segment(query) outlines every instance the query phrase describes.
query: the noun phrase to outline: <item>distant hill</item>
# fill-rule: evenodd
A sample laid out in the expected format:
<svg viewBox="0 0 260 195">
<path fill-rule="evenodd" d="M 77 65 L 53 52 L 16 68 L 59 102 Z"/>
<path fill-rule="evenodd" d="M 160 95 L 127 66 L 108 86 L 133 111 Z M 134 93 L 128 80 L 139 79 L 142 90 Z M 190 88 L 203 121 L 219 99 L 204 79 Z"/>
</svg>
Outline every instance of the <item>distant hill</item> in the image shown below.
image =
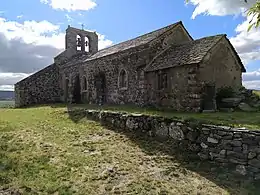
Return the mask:
<svg viewBox="0 0 260 195">
<path fill-rule="evenodd" d="M 14 100 L 14 91 L 0 91 L 0 100 Z"/>
</svg>

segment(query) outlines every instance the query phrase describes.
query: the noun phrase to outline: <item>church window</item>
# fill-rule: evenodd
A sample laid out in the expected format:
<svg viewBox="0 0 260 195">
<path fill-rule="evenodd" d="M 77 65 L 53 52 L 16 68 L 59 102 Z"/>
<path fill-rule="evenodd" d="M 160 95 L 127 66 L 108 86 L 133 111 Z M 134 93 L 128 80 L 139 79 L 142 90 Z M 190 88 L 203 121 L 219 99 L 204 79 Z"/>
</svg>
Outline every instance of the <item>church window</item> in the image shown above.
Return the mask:
<svg viewBox="0 0 260 195">
<path fill-rule="evenodd" d="M 82 84 L 83 88 L 83 91 L 86 91 L 88 87 L 87 79 L 86 76 L 83 76 L 83 86 Z"/>
<path fill-rule="evenodd" d="M 77 35 L 76 43 L 77 47 L 77 51 L 80 51 L 82 46 L 82 39 L 80 35 Z"/>
<path fill-rule="evenodd" d="M 164 89 L 168 88 L 167 87 L 167 73 L 165 72 L 159 72 L 158 75 L 158 88 L 159 90 Z"/>
<path fill-rule="evenodd" d="M 119 74 L 119 79 L 118 80 L 119 84 L 118 82 L 119 88 L 120 88 L 123 89 L 121 88 L 126 89 L 127 87 L 127 81 L 128 77 L 127 79 L 127 74 L 126 70 L 122 69 Z"/>
</svg>

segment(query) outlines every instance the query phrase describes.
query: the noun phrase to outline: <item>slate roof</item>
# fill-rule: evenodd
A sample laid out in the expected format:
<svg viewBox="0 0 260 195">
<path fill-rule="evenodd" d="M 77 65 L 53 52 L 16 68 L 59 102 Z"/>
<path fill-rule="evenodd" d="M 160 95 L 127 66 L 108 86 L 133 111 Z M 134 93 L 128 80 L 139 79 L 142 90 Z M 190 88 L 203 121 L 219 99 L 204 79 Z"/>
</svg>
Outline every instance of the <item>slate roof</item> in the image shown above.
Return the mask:
<svg viewBox="0 0 260 195">
<path fill-rule="evenodd" d="M 179 22 L 172 24 L 157 30 L 151 32 L 140 36 L 135 38 L 112 46 L 98 51 L 98 52 L 94 54 L 90 57 L 85 60 L 86 61 L 94 60 L 95 59 L 110 55 L 116 53 L 132 48 L 148 43 L 153 40 L 155 39 L 167 31 L 180 24 L 182 25 L 182 23 L 180 20 Z"/>
<path fill-rule="evenodd" d="M 147 72 L 179 66 L 183 65 L 194 64 L 200 63 L 212 47 L 216 45 L 222 38 L 227 36 L 225 34 L 221 34 L 219 35 L 218 35 L 206 37 L 189 42 L 177 45 L 174 45 L 166 49 L 162 52 L 156 57 L 145 67 L 145 71 Z M 241 65 L 242 71 L 244 70 L 244 67 L 242 63 L 235 50 L 234 50 Z M 233 50 L 234 49 L 232 45 L 231 45 Z"/>
</svg>

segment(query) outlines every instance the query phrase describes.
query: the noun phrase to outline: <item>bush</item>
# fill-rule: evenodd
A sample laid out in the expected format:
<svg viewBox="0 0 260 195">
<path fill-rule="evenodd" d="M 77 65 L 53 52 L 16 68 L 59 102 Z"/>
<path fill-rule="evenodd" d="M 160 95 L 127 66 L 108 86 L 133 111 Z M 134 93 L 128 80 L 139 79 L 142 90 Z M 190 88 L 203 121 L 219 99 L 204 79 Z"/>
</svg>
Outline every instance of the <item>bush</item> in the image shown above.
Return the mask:
<svg viewBox="0 0 260 195">
<path fill-rule="evenodd" d="M 217 92 L 216 97 L 216 101 L 218 105 L 221 101 L 221 99 L 225 98 L 229 98 L 234 97 L 236 93 L 234 89 L 231 87 L 224 87 L 220 88 Z"/>
</svg>

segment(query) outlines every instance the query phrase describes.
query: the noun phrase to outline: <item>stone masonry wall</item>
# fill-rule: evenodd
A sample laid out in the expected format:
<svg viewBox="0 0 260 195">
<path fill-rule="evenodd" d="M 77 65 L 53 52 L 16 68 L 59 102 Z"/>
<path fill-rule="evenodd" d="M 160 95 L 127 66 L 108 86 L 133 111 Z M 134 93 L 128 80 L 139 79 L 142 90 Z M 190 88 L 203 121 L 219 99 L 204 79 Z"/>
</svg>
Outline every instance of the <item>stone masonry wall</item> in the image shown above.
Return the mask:
<svg viewBox="0 0 260 195">
<path fill-rule="evenodd" d="M 59 102 L 60 100 L 60 92 L 61 92 L 58 80 L 59 76 L 59 74 L 58 67 L 54 64 L 51 65 L 34 74 L 15 84 L 15 105 L 16 107 L 20 107 L 35 104 L 39 104 L 52 103 Z"/>
<path fill-rule="evenodd" d="M 234 165 L 234 171 L 242 175 L 247 176 L 256 180 L 260 180 L 260 131 L 254 130 L 244 130 L 223 126 L 218 126 L 195 123 L 191 121 L 184 121 L 160 117 L 158 116 L 148 116 L 140 114 L 131 114 L 114 112 L 91 110 L 85 111 L 87 118 L 93 120 L 101 122 L 101 124 L 110 126 L 119 129 L 148 135 L 148 136 L 164 138 L 173 140 L 175 143 L 180 144 L 180 149 L 186 150 L 195 154 L 202 160 L 207 160 L 216 161 L 222 164 L 230 165 Z"/>
<path fill-rule="evenodd" d="M 180 43 L 192 40 L 191 39 L 180 26 L 179 26 L 167 32 L 162 36 L 148 44 L 133 48 L 108 56 L 94 60 L 88 61 L 83 64 L 79 72 L 81 77 L 86 76 L 88 83 L 88 90 L 82 93 L 85 98 L 84 102 L 96 103 L 97 98 L 94 76 L 100 72 L 105 73 L 106 79 L 106 95 L 107 103 L 124 104 L 130 103 L 133 104 L 142 105 L 146 104 L 149 100 L 147 97 L 147 77 L 145 77 L 144 67 L 159 53 L 166 47 L 172 44 Z M 119 74 L 122 69 L 126 70 L 128 83 L 127 88 L 121 90 L 118 85 L 118 78 Z"/>
<path fill-rule="evenodd" d="M 202 88 L 201 83 L 197 80 L 198 67 L 195 65 L 186 65 L 188 66 L 183 66 L 166 69 L 161 71 L 167 73 L 167 88 L 160 90 L 158 88 L 158 72 L 160 71 L 154 72 L 148 72 L 146 76 L 148 82 L 147 86 L 148 100 L 152 105 L 158 105 L 163 107 L 167 107 L 171 108 L 175 110 L 188 111 L 194 111 L 198 112 L 200 110 L 201 98 L 201 92 Z"/>
<path fill-rule="evenodd" d="M 216 85 L 216 89 L 218 89 L 225 86 L 229 86 L 234 88 L 243 86 L 242 85 L 242 78 L 241 69 L 240 65 L 236 62 L 234 57 L 232 57 L 232 53 L 230 48 L 225 38 L 221 39 L 221 43 L 210 52 L 208 54 L 204 62 L 201 66 L 199 77 L 200 80 L 205 82 L 208 83 L 213 83 Z"/>
</svg>

